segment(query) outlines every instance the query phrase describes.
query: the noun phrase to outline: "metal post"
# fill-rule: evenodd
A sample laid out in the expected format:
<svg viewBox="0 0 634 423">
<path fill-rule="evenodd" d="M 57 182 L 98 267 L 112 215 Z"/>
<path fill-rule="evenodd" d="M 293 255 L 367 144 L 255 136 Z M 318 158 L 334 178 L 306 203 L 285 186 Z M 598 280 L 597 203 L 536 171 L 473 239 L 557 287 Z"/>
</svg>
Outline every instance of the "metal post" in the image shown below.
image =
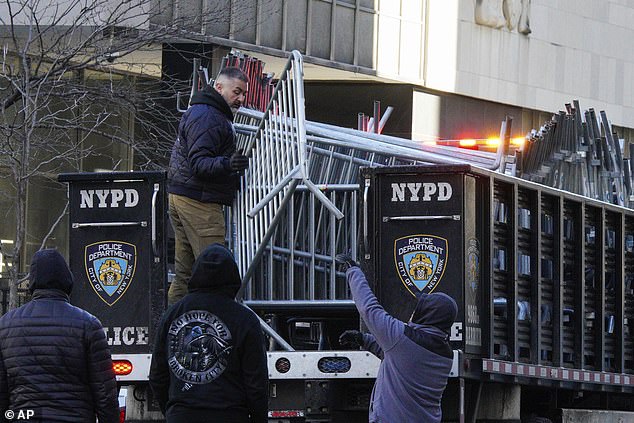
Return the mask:
<svg viewBox="0 0 634 423">
<path fill-rule="evenodd" d="M 373 120 L 374 118 L 373 131 L 375 133 L 380 133 L 379 129 L 380 115 L 380 101 L 375 100 L 373 106 Z"/>
</svg>

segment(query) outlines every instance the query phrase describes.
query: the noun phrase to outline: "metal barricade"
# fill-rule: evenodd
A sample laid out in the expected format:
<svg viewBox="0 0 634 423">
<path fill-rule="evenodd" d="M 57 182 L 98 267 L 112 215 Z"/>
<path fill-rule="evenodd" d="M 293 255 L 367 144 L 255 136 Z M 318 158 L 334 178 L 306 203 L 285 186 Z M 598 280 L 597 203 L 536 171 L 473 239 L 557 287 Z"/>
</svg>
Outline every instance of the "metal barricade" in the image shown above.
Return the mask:
<svg viewBox="0 0 634 423">
<path fill-rule="evenodd" d="M 428 146 L 415 141 L 306 121 L 304 112 L 302 55 L 294 51 L 281 75 L 268 109 L 264 112 L 241 108 L 236 118 L 238 145 L 249 157 L 249 167 L 242 179 L 241 189 L 232 211 L 232 244 L 243 278 L 243 288 L 239 294 L 248 300 L 277 302 L 294 301 L 322 301 L 326 304 L 349 300 L 343 275 L 336 272 L 334 256 L 341 252 L 349 252 L 356 258 L 359 222 L 357 216 L 359 166 L 384 166 L 440 163 L 445 164 L 469 163 L 487 169 L 493 169 L 501 163 L 495 153 L 463 150 L 441 146 Z"/>
<path fill-rule="evenodd" d="M 445 146 L 429 146 L 415 141 L 319 123 L 306 121 L 304 109 L 303 64 L 301 53 L 293 51 L 280 77 L 265 112 L 241 108 L 236 116 L 237 147 L 249 157 L 249 167 L 241 180 L 241 188 L 229 218 L 232 231 L 230 242 L 243 277 L 243 285 L 238 295 L 249 300 L 280 301 L 318 300 L 335 301 L 347 297 L 346 288 L 337 282 L 334 260 L 335 253 L 348 251 L 356 257 L 358 221 L 356 215 L 359 167 L 422 164 L 454 164 L 467 163 L 488 169 L 506 168 L 505 160 L 489 152 L 467 151 Z M 191 95 L 200 89 L 200 82 L 210 83 L 208 71 L 200 67 L 200 61 L 195 59 Z"/>
</svg>

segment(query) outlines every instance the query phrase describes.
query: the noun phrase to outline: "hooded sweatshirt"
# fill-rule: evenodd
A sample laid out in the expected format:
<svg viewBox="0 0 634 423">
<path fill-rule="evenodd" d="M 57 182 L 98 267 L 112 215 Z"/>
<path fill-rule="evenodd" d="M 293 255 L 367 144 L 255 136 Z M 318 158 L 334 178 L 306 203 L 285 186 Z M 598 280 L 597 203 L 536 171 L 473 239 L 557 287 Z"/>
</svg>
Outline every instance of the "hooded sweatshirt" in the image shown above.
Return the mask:
<svg viewBox="0 0 634 423">
<path fill-rule="evenodd" d="M 223 97 L 212 87 L 208 87 L 191 97 L 191 106 L 183 116 L 179 124 L 178 135 L 171 154 L 168 173 L 168 193 L 185 196 L 204 203 L 214 203 L 231 205 L 239 184 L 239 175 L 231 170 L 230 157 L 236 149 L 233 125 L 233 113 Z"/>
<path fill-rule="evenodd" d="M 257 316 L 250 310 L 236 302 L 234 298 L 241 284 L 241 280 L 236 264 L 230 251 L 219 243 L 207 247 L 196 260 L 188 286 L 189 294 L 168 309 L 159 324 L 149 378 L 151 387 L 169 423 L 205 423 L 214 422 L 233 423 L 244 422 L 263 423 L 267 421 L 268 373 L 264 337 Z"/>
<path fill-rule="evenodd" d="M 94 422 L 97 416 L 100 423 L 115 423 L 119 421 L 119 412 L 116 382 L 111 359 L 103 328 L 97 318 L 81 309 L 70 305 L 68 296 L 73 286 L 72 275 L 63 257 L 56 250 L 41 250 L 34 254 L 31 265 L 29 288 L 32 294 L 32 300 L 26 304 L 5 314 L 0 320 L 0 416 L 7 410 L 32 410 L 35 414 L 28 420 L 35 422 L 70 422 L 85 423 Z"/>
<path fill-rule="evenodd" d="M 373 294 L 361 269 L 357 267 L 351 267 L 347 272 L 347 278 L 355 304 L 361 316 L 371 333 L 363 335 L 365 348 L 382 359 L 372 394 L 370 408 L 370 422 L 393 423 L 436 423 L 441 421 L 441 400 L 451 368 L 453 354 L 448 341 L 450 328 L 456 318 L 457 308 L 455 301 L 445 294 L 435 294 L 423 295 L 417 303 L 411 322 L 405 323 L 393 317 L 386 312 Z"/>
</svg>

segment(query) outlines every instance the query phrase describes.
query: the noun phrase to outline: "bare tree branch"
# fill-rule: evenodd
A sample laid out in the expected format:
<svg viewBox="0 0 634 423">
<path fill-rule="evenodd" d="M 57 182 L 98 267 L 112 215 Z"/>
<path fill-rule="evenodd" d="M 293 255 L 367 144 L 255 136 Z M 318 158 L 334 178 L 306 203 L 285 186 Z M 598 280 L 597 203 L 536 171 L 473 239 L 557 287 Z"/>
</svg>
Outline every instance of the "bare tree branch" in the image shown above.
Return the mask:
<svg viewBox="0 0 634 423">
<path fill-rule="evenodd" d="M 65 216 L 68 209 L 68 201 L 67 201 L 64 208 L 58 216 L 49 229 L 49 230 L 46 235 L 42 238 L 42 241 L 40 245 L 40 249 L 46 248 L 45 247 L 47 242 L 50 237 L 61 221 Z"/>
</svg>

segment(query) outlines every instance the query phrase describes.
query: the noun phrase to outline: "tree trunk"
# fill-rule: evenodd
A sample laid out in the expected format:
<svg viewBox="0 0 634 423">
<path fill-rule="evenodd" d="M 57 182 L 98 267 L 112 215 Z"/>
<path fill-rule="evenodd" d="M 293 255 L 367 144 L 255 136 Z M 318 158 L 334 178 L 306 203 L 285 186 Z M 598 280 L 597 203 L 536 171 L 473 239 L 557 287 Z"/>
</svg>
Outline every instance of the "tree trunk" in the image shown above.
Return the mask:
<svg viewBox="0 0 634 423">
<path fill-rule="evenodd" d="M 21 274 L 22 254 L 25 242 L 26 228 L 26 181 L 18 181 L 16 185 L 17 190 L 16 194 L 16 231 L 15 240 L 11 262 L 12 265 L 9 272 L 9 295 L 8 310 L 18 307 L 18 283 L 21 278 Z"/>
<path fill-rule="evenodd" d="M 30 150 L 30 137 L 31 129 L 28 124 L 30 105 L 30 99 L 28 95 L 28 64 L 25 64 L 25 73 L 24 90 L 25 94 L 22 98 L 22 109 L 20 113 L 23 126 L 21 135 L 23 139 L 20 155 L 20 165 L 16 167 L 14 174 L 16 189 L 16 226 L 15 241 L 13 253 L 9 284 L 9 294 L 8 309 L 10 310 L 18 307 L 18 284 L 21 278 L 22 257 L 26 240 L 27 212 L 27 194 L 28 180 L 26 176 L 29 172 Z"/>
</svg>

